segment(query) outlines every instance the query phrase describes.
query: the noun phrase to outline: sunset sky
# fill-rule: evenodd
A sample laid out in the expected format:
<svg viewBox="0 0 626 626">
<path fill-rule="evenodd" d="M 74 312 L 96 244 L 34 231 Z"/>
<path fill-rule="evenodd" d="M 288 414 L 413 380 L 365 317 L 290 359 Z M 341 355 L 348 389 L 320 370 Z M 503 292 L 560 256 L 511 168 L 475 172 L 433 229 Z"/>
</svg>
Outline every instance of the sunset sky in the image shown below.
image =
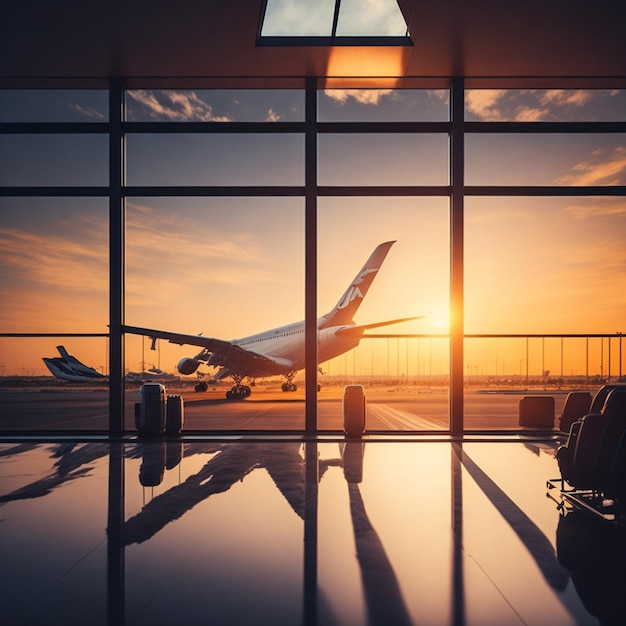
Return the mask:
<svg viewBox="0 0 626 626">
<path fill-rule="evenodd" d="M 303 198 L 145 198 L 127 200 L 127 324 L 232 339 L 304 318 L 304 203 Z M 612 333 L 625 330 L 626 202 L 625 197 L 571 197 L 559 198 L 465 198 L 466 333 Z M 103 198 L 0 198 L 0 332 L 108 332 L 108 201 Z M 449 207 L 447 198 L 319 198 L 319 313 L 332 307 L 375 246 L 382 241 L 397 240 L 356 318 L 359 324 L 419 314 L 429 318 L 390 332 L 446 333 L 449 265 Z M 303 138 L 298 134 L 177 136 L 137 135 L 128 137 L 127 178 L 129 185 L 303 185 Z M 552 135 L 467 135 L 466 140 L 466 184 L 475 185 L 626 185 L 626 138 L 621 135 L 588 134 L 572 136 Z M 445 135 L 321 135 L 319 181 L 323 185 L 448 185 L 448 140 Z M 107 139 L 90 134 L 84 137 L 0 135 L 0 152 L 6 156 L 0 175 L 1 185 L 107 185 Z M 129 94 L 128 120 L 171 120 L 302 121 L 302 92 L 137 92 Z M 574 121 L 613 121 L 626 119 L 626 91 L 468 91 L 465 110 L 467 120 Z M 447 92 L 349 91 L 320 92 L 320 121 L 367 120 L 447 120 Z M 0 339 L 0 374 L 21 373 L 24 368 L 43 374 L 42 356 L 56 356 L 56 344 L 64 342 L 72 354 L 98 368 L 105 363 L 106 340 L 49 339 Z M 77 92 L 71 104 L 56 91 L 54 101 L 46 94 L 46 114 L 54 120 L 101 121 L 107 109 L 91 92 Z M 23 93 L 18 103 L 11 92 L 0 94 L 1 121 L 28 121 L 42 92 Z M 171 371 L 175 362 L 194 348 L 162 347 L 161 366 Z M 139 369 L 140 338 L 129 340 L 128 369 Z"/>
</svg>

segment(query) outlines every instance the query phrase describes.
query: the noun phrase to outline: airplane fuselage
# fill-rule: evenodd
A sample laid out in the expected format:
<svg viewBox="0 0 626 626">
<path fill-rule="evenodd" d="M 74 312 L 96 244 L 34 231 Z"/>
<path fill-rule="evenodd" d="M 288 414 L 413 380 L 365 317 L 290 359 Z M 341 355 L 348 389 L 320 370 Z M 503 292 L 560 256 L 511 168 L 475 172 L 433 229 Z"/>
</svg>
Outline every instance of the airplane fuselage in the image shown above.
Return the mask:
<svg viewBox="0 0 626 626">
<path fill-rule="evenodd" d="M 264 355 L 271 355 L 274 360 L 278 362 L 276 368 L 247 371 L 245 375 L 252 377 L 280 374 L 304 369 L 305 363 L 305 325 L 302 321 L 234 340 L 231 343 Z M 325 328 L 318 330 L 318 362 L 322 363 L 342 354 L 355 347 L 359 344 L 360 336 L 337 336 L 336 331 L 347 327 L 345 326 Z"/>
</svg>

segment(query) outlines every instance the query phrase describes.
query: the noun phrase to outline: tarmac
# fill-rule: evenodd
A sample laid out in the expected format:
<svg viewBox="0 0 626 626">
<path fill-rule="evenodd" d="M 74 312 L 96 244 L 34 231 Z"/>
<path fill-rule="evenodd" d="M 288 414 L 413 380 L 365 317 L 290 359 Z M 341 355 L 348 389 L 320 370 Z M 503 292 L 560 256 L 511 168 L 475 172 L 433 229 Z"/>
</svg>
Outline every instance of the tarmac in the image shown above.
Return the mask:
<svg viewBox="0 0 626 626">
<path fill-rule="evenodd" d="M 240 401 L 225 400 L 226 386 L 210 387 L 206 393 L 196 393 L 191 386 L 180 385 L 166 386 L 167 394 L 181 394 L 184 401 L 184 431 L 244 431 L 265 430 L 278 431 L 303 430 L 305 421 L 305 395 L 303 387 L 295 392 L 281 392 L 279 385 L 255 386 L 250 397 Z M 106 431 L 108 427 L 108 390 L 106 386 L 82 386 L 74 384 L 30 387 L 0 387 L 0 433 L 27 433 L 35 431 Z M 365 385 L 366 409 L 366 432 L 436 432 L 448 430 L 449 398 L 447 388 L 383 385 L 369 387 Z M 558 422 L 567 390 L 535 390 L 531 392 L 521 389 L 498 393 L 486 393 L 482 390 L 466 390 L 464 404 L 465 430 L 519 430 L 519 400 L 526 395 L 549 395 L 555 398 L 555 418 Z M 343 386 L 322 386 L 318 394 L 318 429 L 322 431 L 343 431 Z M 140 401 L 139 387 L 126 390 L 125 423 L 127 431 L 135 431 L 134 405 Z"/>
</svg>

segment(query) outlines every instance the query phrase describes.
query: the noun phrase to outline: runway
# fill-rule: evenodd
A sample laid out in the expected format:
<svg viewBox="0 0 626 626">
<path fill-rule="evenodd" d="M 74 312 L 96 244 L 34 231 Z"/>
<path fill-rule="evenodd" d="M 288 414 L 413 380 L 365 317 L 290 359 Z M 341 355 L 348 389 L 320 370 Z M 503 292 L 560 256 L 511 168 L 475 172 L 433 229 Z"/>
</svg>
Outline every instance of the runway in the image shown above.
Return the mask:
<svg viewBox="0 0 626 626">
<path fill-rule="evenodd" d="M 196 393 L 192 389 L 179 385 L 166 388 L 168 394 L 181 394 L 184 405 L 184 429 L 190 431 L 206 431 L 303 430 L 305 422 L 305 396 L 303 388 L 290 394 L 282 392 L 278 386 L 256 386 L 250 397 L 242 401 L 227 401 L 224 396 L 225 387 L 210 388 L 207 393 Z M 55 431 L 106 431 L 108 427 L 108 392 L 106 387 L 67 386 L 28 388 L 0 388 L 0 432 Z M 407 386 L 366 386 L 366 431 L 448 431 L 448 390 L 444 388 L 422 388 Z M 519 400 L 528 392 L 482 394 L 468 389 L 464 401 L 465 430 L 518 430 Z M 317 399 L 318 427 L 321 431 L 343 431 L 342 386 L 322 387 Z M 128 431 L 135 431 L 134 406 L 140 400 L 139 387 L 126 391 L 125 424 Z M 555 417 L 559 416 L 566 394 L 562 389 L 542 392 L 555 398 Z"/>
</svg>

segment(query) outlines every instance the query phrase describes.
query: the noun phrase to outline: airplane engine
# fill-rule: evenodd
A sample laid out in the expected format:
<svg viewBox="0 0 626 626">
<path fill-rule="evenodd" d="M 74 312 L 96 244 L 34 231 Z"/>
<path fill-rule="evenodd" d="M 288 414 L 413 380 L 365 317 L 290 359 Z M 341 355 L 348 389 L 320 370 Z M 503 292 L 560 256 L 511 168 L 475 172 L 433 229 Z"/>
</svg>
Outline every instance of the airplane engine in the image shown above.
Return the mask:
<svg viewBox="0 0 626 626">
<path fill-rule="evenodd" d="M 189 375 L 195 373 L 201 363 L 197 360 L 189 357 L 184 357 L 177 363 L 177 368 L 180 373 L 184 375 Z"/>
</svg>

